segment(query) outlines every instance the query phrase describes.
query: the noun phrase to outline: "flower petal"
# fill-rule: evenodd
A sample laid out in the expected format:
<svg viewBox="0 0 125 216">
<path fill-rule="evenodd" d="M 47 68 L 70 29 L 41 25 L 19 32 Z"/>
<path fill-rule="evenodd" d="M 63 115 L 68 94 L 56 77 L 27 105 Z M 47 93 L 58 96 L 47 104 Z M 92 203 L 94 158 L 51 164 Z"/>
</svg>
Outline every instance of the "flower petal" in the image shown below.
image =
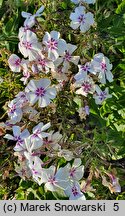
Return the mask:
<svg viewBox="0 0 125 216">
<path fill-rule="evenodd" d="M 37 84 L 37 87 L 43 87 L 45 90 L 51 83 L 50 79 L 44 78 L 42 79 L 40 79 Z"/>
<path fill-rule="evenodd" d="M 32 92 L 28 92 L 27 94 L 26 92 L 26 96 L 29 101 L 33 106 L 39 98 L 38 98 L 36 94 Z"/>
<path fill-rule="evenodd" d="M 21 133 L 21 128 L 18 126 L 14 126 L 12 127 L 13 129 L 13 133 L 15 137 L 18 137 Z"/>
<path fill-rule="evenodd" d="M 54 99 L 56 96 L 56 89 L 54 88 L 48 88 L 46 91 L 47 96 L 51 99 Z"/>
</svg>

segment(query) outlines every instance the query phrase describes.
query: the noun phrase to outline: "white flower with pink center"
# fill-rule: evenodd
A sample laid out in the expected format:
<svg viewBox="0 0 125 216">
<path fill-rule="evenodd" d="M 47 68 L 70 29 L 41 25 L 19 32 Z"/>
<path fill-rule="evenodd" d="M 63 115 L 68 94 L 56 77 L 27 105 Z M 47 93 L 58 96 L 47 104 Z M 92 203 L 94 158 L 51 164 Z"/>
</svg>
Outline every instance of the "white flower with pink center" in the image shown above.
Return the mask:
<svg viewBox="0 0 125 216">
<path fill-rule="evenodd" d="M 44 139 L 44 144 L 48 145 L 53 146 L 58 144 L 62 137 L 62 135 L 58 132 L 53 133 L 55 132 L 53 131 L 51 131 L 50 130 L 49 135 L 45 141 Z"/>
<path fill-rule="evenodd" d="M 55 150 L 57 152 L 61 150 L 61 146 L 59 144 L 60 140 L 61 142 L 62 136 L 59 132 L 55 132 L 54 134 L 54 131 L 50 131 L 48 136 L 45 140 L 44 138 L 44 145 L 46 145 L 46 148 L 49 149 Z"/>
<path fill-rule="evenodd" d="M 78 159 L 75 159 L 73 165 L 72 163 L 72 167 L 70 163 L 67 164 L 66 167 L 68 171 L 69 175 L 69 180 L 78 181 L 83 177 L 84 171 L 84 166 L 80 164 L 82 163 L 80 158 L 76 158 Z"/>
<path fill-rule="evenodd" d="M 112 65 L 113 64 L 110 64 L 109 60 L 106 56 L 105 57 L 103 53 L 99 53 L 95 55 L 94 56 L 94 57 L 92 61 L 91 62 L 92 66 L 92 70 L 99 74 L 98 76 L 99 80 L 102 84 L 106 84 L 106 79 L 110 82 L 114 81 L 113 80 L 113 74 L 111 73 Z"/>
<path fill-rule="evenodd" d="M 67 189 L 66 188 L 65 193 L 69 198 L 69 200 L 86 200 L 85 196 L 84 195 L 81 191 L 80 186 L 78 182 L 73 182 L 73 183 L 69 185 Z"/>
<path fill-rule="evenodd" d="M 40 138 L 38 143 L 35 139 L 32 139 L 32 135 L 30 135 L 30 136 L 24 139 L 24 143 L 25 151 L 26 151 L 32 155 L 35 151 L 36 152 L 37 149 L 38 151 L 43 144 L 42 140 Z"/>
<path fill-rule="evenodd" d="M 18 105 L 17 107 L 16 102 L 17 101 L 13 100 L 8 104 L 9 109 L 8 112 L 8 116 L 10 117 L 12 125 L 13 124 L 14 124 L 21 121 L 23 113 L 22 114 L 22 110 Z"/>
<path fill-rule="evenodd" d="M 52 69 L 51 70 L 52 77 L 55 79 L 59 82 L 64 82 L 68 80 L 69 78 L 68 77 L 71 73 L 72 72 L 68 69 L 70 68 L 66 68 L 61 64 L 62 65 L 57 65 L 60 64 L 60 59 L 59 62 L 57 58 L 57 61 L 54 62 L 55 67 Z M 56 86 L 58 89 L 57 85 Z"/>
<path fill-rule="evenodd" d="M 70 23 L 71 28 L 76 29 L 80 27 L 81 32 L 85 33 L 87 31 L 90 29 L 90 25 L 91 27 L 94 23 L 94 18 L 92 13 L 91 12 L 85 13 L 85 8 L 84 6 L 80 6 L 75 8 L 75 12 L 73 13 L 71 13 L 70 17 L 71 21 L 71 25 Z"/>
<path fill-rule="evenodd" d="M 54 65 L 52 61 L 47 58 L 43 55 L 41 54 L 42 55 L 38 55 L 36 59 L 38 70 L 46 74 L 51 70 L 49 69 L 53 69 L 54 67 Z"/>
<path fill-rule="evenodd" d="M 41 121 L 40 123 L 33 128 L 33 132 L 31 136 L 31 141 L 35 143 L 35 145 L 39 145 L 39 143 L 41 147 L 43 144 L 43 138 L 45 138 L 49 136 L 50 134 L 46 132 L 45 131 L 51 126 L 50 123 L 48 123 L 44 125 L 43 124 Z"/>
<path fill-rule="evenodd" d="M 37 156 L 33 156 L 28 152 L 25 151 L 24 154 L 26 158 L 28 161 L 28 167 L 30 168 L 32 175 L 33 178 L 35 182 L 37 182 L 40 186 L 41 184 L 42 180 L 41 182 L 42 167 L 44 164 L 42 160 Z"/>
<path fill-rule="evenodd" d="M 10 69 L 14 72 L 20 72 L 21 70 L 21 60 L 16 54 L 13 54 L 9 57 L 8 61 Z"/>
<path fill-rule="evenodd" d="M 13 126 L 12 129 L 13 131 L 13 135 L 15 136 L 9 135 L 11 134 L 7 134 L 3 137 L 10 140 L 16 141 L 16 146 L 14 148 L 15 151 L 20 151 L 24 150 L 24 139 L 28 137 L 29 137 L 30 134 L 28 130 L 26 129 L 25 128 L 22 132 L 21 129 L 19 126 Z"/>
<path fill-rule="evenodd" d="M 79 94 L 85 96 L 86 98 L 88 94 L 93 94 L 95 90 L 95 85 L 93 79 L 90 77 L 86 77 L 88 78 L 84 81 L 80 80 L 79 81 L 75 83 L 75 87 L 77 88 L 80 87 L 77 91 L 76 89 L 76 94 Z"/>
<path fill-rule="evenodd" d="M 49 87 L 51 83 L 52 82 L 48 79 L 44 78 L 43 79 L 37 80 L 32 80 L 30 81 L 25 89 L 26 94 L 27 98 L 32 105 L 34 105 L 38 100 L 38 106 L 41 107 L 45 107 L 47 106 L 52 102 L 50 101 L 56 97 L 56 89 L 53 87 Z"/>
<path fill-rule="evenodd" d="M 48 169 L 44 169 L 43 167 L 42 172 L 41 178 L 43 182 L 44 183 L 45 183 L 46 190 L 47 188 L 50 191 L 55 191 L 59 189 L 63 189 L 63 190 L 67 188 L 68 186 L 68 182 L 67 175 L 68 177 L 67 173 L 66 168 L 59 168 L 56 172 L 56 167 L 52 165 L 52 167 L 51 165 Z"/>
<path fill-rule="evenodd" d="M 61 55 L 63 54 L 66 48 L 66 44 L 65 40 L 61 39 L 60 38 L 60 33 L 56 31 L 51 31 L 50 34 L 47 32 L 45 34 L 43 38 L 43 43 L 46 47 L 46 49 L 48 53 L 48 58 L 54 61 Z"/>
<path fill-rule="evenodd" d="M 78 56 L 72 56 L 72 54 L 77 48 L 77 46 L 71 44 L 67 44 L 66 47 L 65 51 L 61 56 L 63 57 L 60 57 L 54 62 L 56 66 L 58 66 L 63 63 L 63 66 L 65 70 L 68 70 L 70 65 L 70 62 L 74 63 L 76 65 L 78 64 L 80 57 Z"/>
<path fill-rule="evenodd" d="M 109 95 L 108 86 L 103 92 L 97 84 L 95 89 L 96 91 L 96 92 L 93 97 L 95 99 L 95 103 L 98 104 L 102 104 L 102 102 L 108 98 L 111 98 L 112 96 L 110 93 Z"/>
<path fill-rule="evenodd" d="M 36 22 L 36 17 L 40 17 L 41 16 L 44 9 L 44 6 L 41 6 L 36 12 L 33 16 L 31 13 L 24 12 L 24 11 L 21 13 L 22 17 L 26 18 L 25 23 L 24 21 L 24 26 L 29 27 L 30 27 L 30 28 L 34 26 Z"/>
<path fill-rule="evenodd" d="M 86 65 L 78 65 L 79 71 L 74 77 L 76 81 L 76 83 L 80 81 L 85 81 L 87 79 L 88 75 L 88 73 L 92 73 L 93 75 L 93 72 L 91 72 L 91 64 L 92 63 L 88 62 L 86 63 L 84 64 Z"/>
<path fill-rule="evenodd" d="M 41 51 L 42 47 L 40 43 L 39 44 L 38 39 L 35 33 L 29 30 L 27 30 L 23 38 L 20 40 L 19 45 L 19 49 L 22 54 L 25 58 L 29 58 L 29 61 L 35 60 L 36 59 L 36 55 L 38 55 Z"/>
<path fill-rule="evenodd" d="M 71 2 L 75 3 L 73 4 L 78 4 L 84 2 L 82 3 L 93 4 L 97 1 L 95 0 L 71 0 Z"/>
</svg>

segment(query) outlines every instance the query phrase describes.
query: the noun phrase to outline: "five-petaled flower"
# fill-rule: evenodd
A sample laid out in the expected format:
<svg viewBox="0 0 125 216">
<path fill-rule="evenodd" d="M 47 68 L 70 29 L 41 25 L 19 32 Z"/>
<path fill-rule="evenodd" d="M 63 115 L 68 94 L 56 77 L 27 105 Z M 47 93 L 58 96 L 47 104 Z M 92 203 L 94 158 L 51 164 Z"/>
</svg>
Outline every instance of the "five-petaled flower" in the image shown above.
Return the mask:
<svg viewBox="0 0 125 216">
<path fill-rule="evenodd" d="M 58 55 L 63 55 L 64 52 L 66 48 L 66 41 L 64 39 L 60 39 L 60 33 L 56 31 L 51 31 L 50 34 L 47 32 L 45 34 L 43 38 L 43 43 L 46 47 L 48 54 L 48 58 L 54 61 L 60 56 Z"/>
<path fill-rule="evenodd" d="M 91 62 L 92 68 L 92 70 L 96 72 L 97 73 L 99 73 L 98 77 L 100 81 L 102 84 L 106 84 L 106 79 L 110 82 L 114 81 L 113 80 L 113 74 L 111 73 L 112 65 L 113 64 L 110 64 L 109 60 L 106 56 L 105 57 L 103 53 L 99 53 L 97 54 L 96 54 Z"/>
<path fill-rule="evenodd" d="M 35 145 L 37 145 L 38 147 L 38 145 L 42 146 L 43 144 L 43 138 L 45 138 L 49 136 L 50 134 L 46 132 L 45 131 L 50 127 L 50 123 L 48 123 L 44 125 L 43 126 L 43 122 L 41 122 L 33 128 L 33 132 L 31 136 L 31 141 L 35 143 Z"/>
<path fill-rule="evenodd" d="M 94 24 L 94 20 L 93 15 L 91 12 L 86 13 L 85 11 L 85 7 L 84 6 L 80 6 L 75 8 L 75 12 L 73 13 L 71 13 L 70 17 L 71 21 L 71 25 L 70 23 L 71 28 L 76 29 L 80 27 L 81 32 L 85 33 L 85 32 L 89 30 L 90 26 Z"/>
<path fill-rule="evenodd" d="M 10 140 L 16 141 L 16 146 L 14 148 L 15 151 L 20 151 L 24 150 L 24 139 L 28 137 L 29 137 L 30 134 L 28 130 L 26 129 L 24 129 L 21 133 L 21 128 L 18 126 L 14 126 L 12 127 L 13 133 L 14 136 L 10 135 L 11 134 L 7 134 L 3 137 Z"/>
<path fill-rule="evenodd" d="M 67 188 L 68 186 L 68 174 L 65 167 L 63 168 L 59 168 L 56 172 L 56 168 L 55 166 L 51 166 L 47 169 L 44 169 L 43 167 L 41 178 L 43 182 L 44 184 L 45 182 L 45 186 L 48 190 L 53 191 L 55 191 L 60 188 L 60 189 L 64 189 L 63 190 Z"/>
<path fill-rule="evenodd" d="M 13 54 L 9 57 L 8 61 L 10 69 L 14 72 L 20 72 L 21 70 L 21 60 L 16 54 Z"/>
<path fill-rule="evenodd" d="M 9 118 L 10 116 L 11 122 L 12 124 L 16 124 L 16 123 L 21 121 L 23 113 L 21 108 L 19 108 L 21 107 L 16 104 L 16 100 L 12 100 L 8 105 L 9 108 L 8 113 Z"/>
<path fill-rule="evenodd" d="M 23 37 L 21 39 L 19 43 L 19 49 L 21 53 L 22 53 L 25 58 L 27 58 L 28 56 L 29 60 L 30 61 L 34 60 L 36 59 L 36 55 L 38 55 L 41 51 L 42 47 L 40 43 L 39 44 L 38 39 L 35 33 L 29 30 L 27 30 Z"/>
<path fill-rule="evenodd" d="M 86 98 L 88 94 L 93 94 L 95 90 L 95 85 L 93 79 L 91 77 L 87 77 L 86 80 L 82 81 L 83 80 L 79 80 L 79 81 L 75 83 L 75 85 L 77 88 L 80 87 L 77 91 L 76 89 L 76 94 L 79 94 L 85 96 Z"/>
<path fill-rule="evenodd" d="M 36 64 L 38 68 L 38 70 L 42 72 L 47 74 L 50 70 L 50 69 L 54 68 L 54 63 L 43 55 L 41 54 L 42 55 L 38 55 L 36 58 Z"/>
<path fill-rule="evenodd" d="M 108 98 L 111 98 L 112 96 L 113 95 L 109 94 L 108 90 L 108 86 L 103 92 L 97 84 L 95 88 L 96 92 L 93 97 L 95 99 L 95 103 L 98 104 L 102 104 L 102 102 Z"/>
<path fill-rule="evenodd" d="M 66 187 L 65 193 L 69 198 L 71 200 L 86 200 L 86 199 L 83 193 L 81 192 L 79 183 L 78 182 L 75 182 L 71 183 L 68 187 L 67 189 Z"/>
<path fill-rule="evenodd" d="M 68 70 L 70 65 L 70 62 L 74 63 L 76 65 L 78 64 L 80 57 L 78 56 L 72 56 L 72 54 L 77 48 L 78 47 L 69 43 L 65 45 L 67 46 L 66 47 L 64 53 L 61 54 L 61 58 L 60 56 L 55 62 L 55 65 L 58 66 L 62 63 L 63 63 L 64 70 Z"/>
<path fill-rule="evenodd" d="M 76 81 L 76 83 L 80 81 L 85 81 L 87 78 L 89 73 L 96 74 L 92 71 L 91 67 L 91 63 L 90 62 L 86 62 L 88 63 L 85 63 L 85 65 L 78 65 L 79 71 L 74 77 Z"/>
<path fill-rule="evenodd" d="M 26 94 L 27 98 L 32 105 L 33 105 L 38 101 L 39 108 L 40 107 L 46 107 L 49 103 L 50 105 L 51 100 L 55 98 L 56 96 L 56 89 L 53 87 L 49 87 L 51 83 L 51 81 L 49 79 L 45 78 L 38 80 L 32 80 L 30 81 L 25 89 Z"/>
<path fill-rule="evenodd" d="M 66 166 L 67 170 L 68 170 L 69 176 L 69 180 L 78 181 L 83 177 L 84 171 L 84 166 L 80 164 L 82 163 L 82 162 L 80 158 L 76 158 L 78 159 L 75 159 L 73 164 L 72 167 L 70 163 L 69 162 Z"/>
</svg>

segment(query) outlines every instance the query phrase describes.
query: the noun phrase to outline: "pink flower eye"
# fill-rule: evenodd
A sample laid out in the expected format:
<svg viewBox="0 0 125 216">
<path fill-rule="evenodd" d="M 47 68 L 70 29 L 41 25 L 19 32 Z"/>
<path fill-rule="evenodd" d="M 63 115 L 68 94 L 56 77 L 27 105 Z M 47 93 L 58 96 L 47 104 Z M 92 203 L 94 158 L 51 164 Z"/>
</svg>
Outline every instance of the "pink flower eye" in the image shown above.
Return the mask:
<svg viewBox="0 0 125 216">
<path fill-rule="evenodd" d="M 78 22 L 84 24 L 85 22 L 85 18 L 84 14 L 81 14 L 78 18 Z"/>
<path fill-rule="evenodd" d="M 44 59 L 38 59 L 38 63 L 44 67 L 46 66 L 46 60 Z"/>
<path fill-rule="evenodd" d="M 71 60 L 71 56 L 69 52 L 67 50 L 64 57 L 64 61 L 65 60 L 69 62 Z"/>
<path fill-rule="evenodd" d="M 37 88 L 35 94 L 39 97 L 41 97 L 45 95 L 45 90 L 42 86 L 41 88 Z"/>
<path fill-rule="evenodd" d="M 18 66 L 20 65 L 21 61 L 21 59 L 17 59 L 15 62 L 15 65 Z"/>
<path fill-rule="evenodd" d="M 87 82 L 84 82 L 82 85 L 83 90 L 87 93 L 91 90 L 92 86 L 92 85 Z"/>
<path fill-rule="evenodd" d="M 34 169 L 36 168 L 32 168 L 33 175 L 34 174 L 38 174 L 38 172 Z"/>
<path fill-rule="evenodd" d="M 14 105 L 10 108 L 9 113 L 13 114 L 16 110 L 16 105 Z"/>
<path fill-rule="evenodd" d="M 90 69 L 89 66 L 85 65 L 82 65 L 81 67 L 82 71 L 85 71 L 86 72 Z"/>
<path fill-rule="evenodd" d="M 70 171 L 70 176 L 73 177 L 74 177 L 74 176 L 76 169 L 75 168 L 71 168 Z"/>
<path fill-rule="evenodd" d="M 36 132 L 35 130 L 35 134 L 34 132 L 32 137 L 35 138 L 39 136 L 37 135 L 39 135 L 41 131 L 40 131 L 38 128 Z"/>
<path fill-rule="evenodd" d="M 107 67 L 105 63 L 103 62 L 99 65 L 101 65 L 101 69 L 105 71 L 107 70 Z"/>
<path fill-rule="evenodd" d="M 100 93 L 99 98 L 102 102 L 105 98 L 106 100 L 106 97 L 107 95 L 105 91 L 104 91 Z"/>
<path fill-rule="evenodd" d="M 32 47 L 32 43 L 25 41 L 27 42 L 23 42 L 23 46 L 24 45 L 26 49 L 31 49 Z"/>
<path fill-rule="evenodd" d="M 54 184 L 56 182 L 55 177 L 56 176 L 50 176 L 48 182 L 52 184 Z"/>
<path fill-rule="evenodd" d="M 51 38 L 47 43 L 48 44 L 48 48 L 50 48 L 52 50 L 56 50 L 57 48 L 58 43 L 55 39 Z"/>
<path fill-rule="evenodd" d="M 74 196 L 77 196 L 79 193 L 76 186 L 75 186 L 73 187 L 72 188 L 72 192 Z"/>
</svg>

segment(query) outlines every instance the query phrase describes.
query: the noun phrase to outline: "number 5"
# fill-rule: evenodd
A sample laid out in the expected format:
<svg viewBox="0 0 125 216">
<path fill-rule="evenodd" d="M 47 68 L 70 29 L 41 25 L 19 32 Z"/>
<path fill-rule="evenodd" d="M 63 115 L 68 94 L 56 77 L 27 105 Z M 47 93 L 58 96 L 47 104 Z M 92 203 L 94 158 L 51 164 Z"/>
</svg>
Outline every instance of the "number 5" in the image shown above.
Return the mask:
<svg viewBox="0 0 125 216">
<path fill-rule="evenodd" d="M 119 209 L 119 203 L 114 203 L 114 204 L 113 208 L 114 206 L 113 210 L 115 211 L 118 211 Z"/>
</svg>

